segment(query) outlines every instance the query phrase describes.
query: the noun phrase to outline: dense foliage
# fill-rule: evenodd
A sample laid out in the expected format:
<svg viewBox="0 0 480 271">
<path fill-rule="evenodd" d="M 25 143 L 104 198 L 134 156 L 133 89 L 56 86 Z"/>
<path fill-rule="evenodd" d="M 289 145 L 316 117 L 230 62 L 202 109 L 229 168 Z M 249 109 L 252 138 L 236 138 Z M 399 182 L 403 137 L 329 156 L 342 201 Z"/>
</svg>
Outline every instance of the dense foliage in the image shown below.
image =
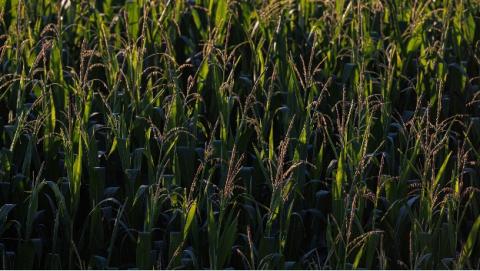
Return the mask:
<svg viewBox="0 0 480 271">
<path fill-rule="evenodd" d="M 3 268 L 223 268 L 254 269 L 269 268 L 480 268 L 480 2 L 475 0 L 243 0 L 84 0 L 0 0 L 0 263 Z"/>
</svg>

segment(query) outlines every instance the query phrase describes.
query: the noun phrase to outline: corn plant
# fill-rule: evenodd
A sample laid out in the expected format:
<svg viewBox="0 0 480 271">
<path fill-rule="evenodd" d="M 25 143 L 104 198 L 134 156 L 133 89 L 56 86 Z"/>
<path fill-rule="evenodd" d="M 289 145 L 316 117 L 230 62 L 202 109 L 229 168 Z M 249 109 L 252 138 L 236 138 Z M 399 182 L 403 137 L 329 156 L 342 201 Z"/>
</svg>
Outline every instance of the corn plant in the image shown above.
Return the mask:
<svg viewBox="0 0 480 271">
<path fill-rule="evenodd" d="M 105 269 L 109 268 L 174 269 L 362 269 L 479 269 L 480 235 L 480 2 L 472 0 L 422 0 L 297 0 L 188 0 L 108 0 L 102 1 L 0 0 L 0 266 L 5 269 Z"/>
</svg>

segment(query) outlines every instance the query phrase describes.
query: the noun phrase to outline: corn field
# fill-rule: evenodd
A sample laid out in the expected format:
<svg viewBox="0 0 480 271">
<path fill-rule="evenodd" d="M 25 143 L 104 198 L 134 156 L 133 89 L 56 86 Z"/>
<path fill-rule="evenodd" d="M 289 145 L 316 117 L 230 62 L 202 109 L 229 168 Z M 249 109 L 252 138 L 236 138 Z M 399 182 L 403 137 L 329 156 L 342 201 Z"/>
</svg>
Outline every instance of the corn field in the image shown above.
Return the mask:
<svg viewBox="0 0 480 271">
<path fill-rule="evenodd" d="M 206 269 L 480 269 L 480 1 L 474 0 L 85 0 L 0 0 L 0 267 L 4 269 Z"/>
</svg>

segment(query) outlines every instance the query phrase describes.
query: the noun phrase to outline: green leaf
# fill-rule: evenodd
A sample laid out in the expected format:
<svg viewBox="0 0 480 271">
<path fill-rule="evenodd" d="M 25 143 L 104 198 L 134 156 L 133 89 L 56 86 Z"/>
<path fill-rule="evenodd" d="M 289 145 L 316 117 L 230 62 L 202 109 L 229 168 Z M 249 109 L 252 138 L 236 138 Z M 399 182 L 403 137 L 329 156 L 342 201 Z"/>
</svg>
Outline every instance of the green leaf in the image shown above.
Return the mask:
<svg viewBox="0 0 480 271">
<path fill-rule="evenodd" d="M 346 176 L 344 166 L 344 162 L 345 152 L 343 149 L 338 159 L 338 162 L 337 169 L 335 177 L 335 181 L 333 185 L 332 190 L 333 199 L 337 200 L 342 198 L 342 189 L 344 181 Z"/>
<path fill-rule="evenodd" d="M 339 17 L 343 16 L 343 12 L 345 1 L 346 0 L 336 0 L 335 3 L 335 10 L 338 17 Z"/>
<path fill-rule="evenodd" d="M 418 50 L 418 49 L 422 43 L 422 36 L 417 34 L 410 38 L 407 45 L 407 54 L 409 54 Z"/>
<path fill-rule="evenodd" d="M 183 237 L 184 241 L 186 239 L 193 221 L 194 219 L 197 207 L 197 202 L 195 201 L 194 200 L 191 204 L 187 215 L 185 224 L 183 232 Z"/>
<path fill-rule="evenodd" d="M 134 40 L 136 40 L 138 36 L 140 19 L 140 10 L 142 7 L 142 0 L 128 0 L 126 3 L 126 12 L 128 15 L 128 30 L 130 35 L 129 36 Z"/>
<path fill-rule="evenodd" d="M 477 241 L 478 232 L 480 228 L 480 216 L 478 216 L 473 225 L 471 229 L 466 242 L 463 247 L 458 260 L 457 268 L 462 269 L 463 269 L 470 256 Z"/>
<path fill-rule="evenodd" d="M 445 172 L 445 170 L 449 160 L 452 153 L 453 152 L 449 152 L 449 153 L 443 162 L 437 174 L 434 182 L 433 187 L 436 188 L 439 182 L 442 178 Z"/>
<path fill-rule="evenodd" d="M 357 253 L 355 257 L 353 265 L 353 269 L 358 269 L 359 265 L 363 255 L 364 249 L 366 245 L 367 244 L 363 244 Z"/>
<path fill-rule="evenodd" d="M 334 182 L 332 186 L 332 202 L 333 214 L 338 224 L 342 226 L 344 218 L 343 187 L 346 179 L 345 162 L 345 149 L 342 150 L 338 158 L 338 162 L 336 174 Z"/>
<path fill-rule="evenodd" d="M 228 8 L 228 4 L 227 0 L 217 0 L 216 6 L 215 21 L 215 26 L 219 27 L 220 26 L 223 24 L 224 24 L 225 20 L 228 18 L 227 13 Z"/>
<path fill-rule="evenodd" d="M 207 223 L 208 237 L 209 249 L 210 267 L 213 268 L 217 268 L 217 263 L 218 259 L 217 255 L 216 246 L 218 237 L 217 226 L 214 215 L 213 209 L 211 205 L 211 203 L 209 203 L 207 209 Z"/>
<path fill-rule="evenodd" d="M 72 211 L 76 211 L 77 206 L 78 208 L 78 203 L 80 199 L 80 192 L 82 173 L 82 157 L 83 151 L 82 144 L 82 140 L 79 140 L 78 145 L 78 152 L 73 165 L 73 170 L 70 182 L 71 192 L 71 205 Z"/>
<path fill-rule="evenodd" d="M 464 37 L 467 43 L 473 45 L 475 36 L 476 24 L 473 16 L 470 12 L 464 21 L 464 22 L 462 26 L 463 27 Z"/>
<path fill-rule="evenodd" d="M 224 268 L 231 255 L 232 248 L 236 237 L 237 229 L 237 224 L 238 220 L 236 216 L 231 222 L 230 219 L 229 219 L 225 229 L 222 234 L 221 239 L 219 252 L 218 257 L 217 267 L 220 268 Z"/>
</svg>

